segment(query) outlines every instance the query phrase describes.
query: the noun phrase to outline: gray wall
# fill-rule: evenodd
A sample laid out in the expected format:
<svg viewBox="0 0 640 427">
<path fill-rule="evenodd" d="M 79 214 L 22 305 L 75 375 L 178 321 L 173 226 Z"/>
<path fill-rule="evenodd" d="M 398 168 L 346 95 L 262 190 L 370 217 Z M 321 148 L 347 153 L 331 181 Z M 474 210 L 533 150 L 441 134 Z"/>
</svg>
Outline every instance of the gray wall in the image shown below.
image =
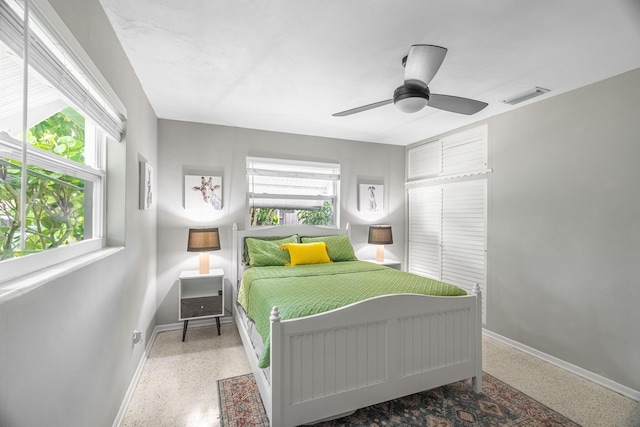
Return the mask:
<svg viewBox="0 0 640 427">
<path fill-rule="evenodd" d="M 144 328 L 147 339 L 155 325 L 177 322 L 177 277 L 180 270 L 196 268 L 198 257 L 185 251 L 188 227 L 210 224 L 221 228 L 223 250 L 212 253 L 212 265 L 231 271 L 231 225 L 235 222 L 244 227 L 245 190 L 244 161 L 246 155 L 287 156 L 312 160 L 340 161 L 342 168 L 341 226 L 350 221 L 358 257 L 373 257 L 374 249 L 366 244 L 367 224 L 386 222 L 393 224 L 395 244 L 386 248 L 388 257 L 402 259 L 404 251 L 404 148 L 398 147 L 163 120 L 158 122 L 97 0 L 50 0 L 129 110 L 126 143 L 111 148 L 122 163 L 110 165 L 120 173 L 114 176 L 111 209 L 124 209 L 125 250 L 74 272 L 0 306 L 0 426 L 111 426 L 144 349 L 131 343 L 131 330 Z M 489 243 L 489 285 L 488 329 L 640 391 L 639 292 L 636 268 L 640 254 L 640 202 L 638 196 L 640 145 L 640 71 L 636 71 L 489 119 L 490 156 Z M 199 170 L 223 174 L 224 210 L 206 214 L 185 211 L 182 205 L 183 174 Z M 386 213 L 370 218 L 357 211 L 357 183 L 381 178 L 386 187 Z M 138 158 L 146 158 L 156 170 L 158 210 L 138 211 Z"/>
<path fill-rule="evenodd" d="M 114 228 L 115 240 L 125 240 L 126 248 L 114 255 L 63 276 L 0 306 L 0 425 L 10 427 L 21 426 L 58 426 L 62 427 L 111 426 L 116 416 L 144 349 L 143 345 L 133 346 L 131 336 L 133 329 L 144 329 L 148 338 L 155 324 L 156 294 L 156 210 L 138 211 L 138 156 L 145 157 L 154 167 L 157 163 L 157 120 L 110 26 L 98 0 L 50 0 L 54 7 L 124 103 L 128 111 L 128 125 L 126 142 L 111 146 L 110 160 L 118 159 L 108 167 L 114 172 L 110 181 L 110 225 Z"/>
<path fill-rule="evenodd" d="M 159 150 L 158 177 L 159 194 L 158 217 L 158 308 L 157 319 L 159 324 L 176 324 L 178 317 L 178 302 L 177 277 L 182 269 L 197 269 L 199 255 L 186 252 L 188 227 L 215 226 L 220 228 L 222 249 L 211 253 L 211 268 L 223 268 L 227 278 L 227 295 L 226 306 L 230 308 L 230 283 L 232 251 L 232 225 L 236 222 L 241 229 L 245 229 L 246 183 L 246 155 L 337 162 L 341 163 L 341 228 L 348 222 L 352 225 L 352 242 L 359 258 L 375 258 L 375 247 L 366 243 L 369 224 L 388 223 L 393 226 L 394 244 L 386 247 L 386 257 L 402 260 L 404 252 L 404 147 L 366 143 L 177 121 L 159 120 Z M 183 175 L 207 172 L 223 176 L 223 209 L 219 211 L 188 211 L 183 208 Z M 374 215 L 357 211 L 357 183 L 385 183 L 385 211 Z"/>
<path fill-rule="evenodd" d="M 593 372 L 636 390 L 640 390 L 640 283 L 638 266 L 640 261 L 640 92 L 640 69 L 497 116 L 487 121 L 489 125 L 490 166 L 495 172 L 489 177 L 488 293 L 487 329 Z"/>
</svg>

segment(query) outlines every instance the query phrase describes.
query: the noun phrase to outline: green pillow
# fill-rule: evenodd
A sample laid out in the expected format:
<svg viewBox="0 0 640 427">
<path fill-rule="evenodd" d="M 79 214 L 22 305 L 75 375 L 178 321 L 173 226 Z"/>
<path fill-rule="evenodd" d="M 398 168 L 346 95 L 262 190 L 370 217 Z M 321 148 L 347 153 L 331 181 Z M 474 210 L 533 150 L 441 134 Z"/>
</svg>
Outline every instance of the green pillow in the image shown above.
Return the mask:
<svg viewBox="0 0 640 427">
<path fill-rule="evenodd" d="M 280 250 L 280 245 L 287 243 L 298 243 L 298 235 L 293 235 L 286 237 L 278 236 L 261 238 L 253 238 L 249 237 L 245 238 L 245 245 L 247 250 L 249 265 L 253 267 L 268 266 L 283 266 L 290 262 L 289 252 Z"/>
<path fill-rule="evenodd" d="M 349 239 L 347 235 L 336 235 L 332 236 L 308 237 L 301 237 L 301 243 L 326 242 L 329 257 L 333 262 L 348 261 L 354 261 L 358 260 Z"/>
</svg>

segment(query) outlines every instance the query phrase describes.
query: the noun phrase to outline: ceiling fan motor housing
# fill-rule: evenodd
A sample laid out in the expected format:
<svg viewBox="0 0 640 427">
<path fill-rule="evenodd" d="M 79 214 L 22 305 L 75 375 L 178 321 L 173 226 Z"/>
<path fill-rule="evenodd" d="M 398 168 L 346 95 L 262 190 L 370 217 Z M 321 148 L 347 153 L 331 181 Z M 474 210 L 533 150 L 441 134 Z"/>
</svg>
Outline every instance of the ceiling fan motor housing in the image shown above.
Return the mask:
<svg viewBox="0 0 640 427">
<path fill-rule="evenodd" d="M 419 111 L 427 105 L 430 93 L 428 87 L 423 88 L 410 87 L 403 85 L 395 89 L 393 97 L 393 101 L 396 107 L 401 111 L 407 113 L 414 113 Z"/>
</svg>

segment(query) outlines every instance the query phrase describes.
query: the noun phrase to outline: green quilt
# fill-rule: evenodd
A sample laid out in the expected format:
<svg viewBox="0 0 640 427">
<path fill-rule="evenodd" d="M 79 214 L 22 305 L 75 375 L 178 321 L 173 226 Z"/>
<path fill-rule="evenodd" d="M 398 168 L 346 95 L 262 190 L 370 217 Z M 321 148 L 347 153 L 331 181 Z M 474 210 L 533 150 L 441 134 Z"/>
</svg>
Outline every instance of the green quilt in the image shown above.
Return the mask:
<svg viewBox="0 0 640 427">
<path fill-rule="evenodd" d="M 243 276 L 237 300 L 256 324 L 256 328 L 263 340 L 264 350 L 259 362 L 261 369 L 270 365 L 270 323 L 269 318 L 272 307 L 278 306 L 282 320 L 303 317 L 327 311 L 376 296 L 392 294 L 418 294 L 440 296 L 453 296 L 466 295 L 465 291 L 453 285 L 363 261 L 348 261 L 328 264 L 303 265 L 292 267 L 273 266 L 247 269 Z"/>
</svg>

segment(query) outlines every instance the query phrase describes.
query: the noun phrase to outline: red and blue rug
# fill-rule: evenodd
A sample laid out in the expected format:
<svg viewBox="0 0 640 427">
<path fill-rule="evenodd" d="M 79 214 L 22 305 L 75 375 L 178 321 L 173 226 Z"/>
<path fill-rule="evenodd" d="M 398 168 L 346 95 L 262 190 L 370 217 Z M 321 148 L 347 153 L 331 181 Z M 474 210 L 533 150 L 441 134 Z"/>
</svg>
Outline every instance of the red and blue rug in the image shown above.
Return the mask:
<svg viewBox="0 0 640 427">
<path fill-rule="evenodd" d="M 473 392 L 470 380 L 458 382 L 357 410 L 349 416 L 327 422 L 316 424 L 317 427 L 355 426 L 388 426 L 393 427 L 424 426 L 433 427 L 508 426 L 579 427 L 579 425 L 510 386 L 485 373 L 483 373 L 483 393 L 477 394 Z M 221 425 L 225 427 L 263 427 L 269 425 L 253 374 L 248 374 L 218 381 L 221 413 Z"/>
</svg>

